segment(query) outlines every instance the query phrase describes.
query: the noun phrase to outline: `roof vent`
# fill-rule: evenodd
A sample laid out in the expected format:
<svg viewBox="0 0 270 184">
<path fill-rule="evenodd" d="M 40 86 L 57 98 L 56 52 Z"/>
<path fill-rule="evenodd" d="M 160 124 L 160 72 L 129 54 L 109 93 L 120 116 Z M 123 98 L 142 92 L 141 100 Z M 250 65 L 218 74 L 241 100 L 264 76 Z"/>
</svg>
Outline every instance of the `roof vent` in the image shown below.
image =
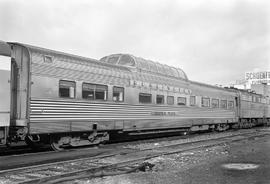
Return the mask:
<svg viewBox="0 0 270 184">
<path fill-rule="evenodd" d="M 50 56 L 44 55 L 44 62 L 47 63 L 52 63 L 53 61 L 52 57 Z"/>
</svg>

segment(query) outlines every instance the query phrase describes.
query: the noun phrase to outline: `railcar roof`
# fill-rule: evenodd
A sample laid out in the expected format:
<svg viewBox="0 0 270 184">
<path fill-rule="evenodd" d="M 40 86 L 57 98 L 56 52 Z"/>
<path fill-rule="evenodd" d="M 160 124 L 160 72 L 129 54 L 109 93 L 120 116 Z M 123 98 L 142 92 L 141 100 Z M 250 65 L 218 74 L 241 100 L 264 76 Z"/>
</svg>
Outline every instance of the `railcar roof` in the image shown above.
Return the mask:
<svg viewBox="0 0 270 184">
<path fill-rule="evenodd" d="M 42 53 L 50 55 L 50 54 L 55 55 L 59 55 L 59 56 L 72 58 L 74 60 L 78 60 L 87 63 L 92 62 L 90 63 L 95 63 L 100 65 L 104 65 L 113 68 L 117 68 L 123 70 L 129 71 L 129 68 L 125 67 L 126 66 L 116 65 L 118 66 L 110 64 L 101 62 L 99 60 L 91 58 L 89 58 L 81 56 L 70 54 L 64 52 L 52 50 L 50 49 L 43 48 L 36 46 L 26 44 L 15 42 L 8 42 L 8 44 L 11 44 L 18 45 L 22 46 L 26 48 L 32 52 L 42 52 Z"/>
<path fill-rule="evenodd" d="M 238 89 L 223 87 L 221 87 L 213 85 L 200 82 L 196 81 L 189 80 L 191 81 L 189 81 L 191 85 L 192 84 L 203 86 L 210 88 L 213 88 L 218 89 L 223 91 L 234 92 L 235 93 Z"/>
<path fill-rule="evenodd" d="M 113 64 L 119 66 L 124 66 L 137 68 L 137 69 L 146 71 L 165 75 L 183 79 L 186 80 L 188 80 L 187 76 L 185 73 L 182 69 L 173 67 L 156 62 L 149 60 L 148 60 L 128 54 L 111 54 L 113 55 L 106 56 L 100 59 L 100 61 L 107 63 Z"/>
</svg>

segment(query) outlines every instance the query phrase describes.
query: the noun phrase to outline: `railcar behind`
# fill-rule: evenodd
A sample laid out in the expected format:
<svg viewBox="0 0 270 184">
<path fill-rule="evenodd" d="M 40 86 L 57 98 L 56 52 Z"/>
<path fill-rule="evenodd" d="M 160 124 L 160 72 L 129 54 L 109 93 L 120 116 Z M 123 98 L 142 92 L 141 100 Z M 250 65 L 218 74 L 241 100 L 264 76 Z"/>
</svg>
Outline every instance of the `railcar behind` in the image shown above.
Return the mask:
<svg viewBox="0 0 270 184">
<path fill-rule="evenodd" d="M 247 128 L 259 125 L 268 124 L 270 121 L 269 111 L 270 103 L 269 98 L 268 96 L 264 96 L 260 94 L 257 94 L 253 92 L 249 92 L 244 90 L 238 90 L 240 98 L 240 109 L 239 114 L 240 120 L 239 124 L 240 128 Z"/>
</svg>

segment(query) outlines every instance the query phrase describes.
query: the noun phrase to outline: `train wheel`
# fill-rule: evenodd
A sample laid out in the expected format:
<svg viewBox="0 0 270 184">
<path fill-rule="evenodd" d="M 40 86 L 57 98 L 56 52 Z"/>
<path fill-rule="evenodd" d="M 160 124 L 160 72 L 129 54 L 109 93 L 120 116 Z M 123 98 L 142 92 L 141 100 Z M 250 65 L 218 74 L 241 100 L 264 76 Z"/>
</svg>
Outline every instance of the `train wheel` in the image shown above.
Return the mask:
<svg viewBox="0 0 270 184">
<path fill-rule="evenodd" d="M 59 140 L 61 140 L 61 138 L 54 136 L 51 137 L 50 145 L 53 150 L 58 151 L 64 150 L 63 143 Z"/>
<path fill-rule="evenodd" d="M 25 143 L 30 147 L 33 149 L 37 149 L 41 147 L 42 147 L 43 143 L 39 141 L 41 140 L 40 139 L 38 135 L 33 136 L 31 135 L 27 135 L 25 138 Z"/>
<path fill-rule="evenodd" d="M 53 150 L 56 151 L 60 151 L 64 149 L 64 148 L 60 146 L 61 145 L 56 142 L 52 142 L 50 145 Z"/>
</svg>

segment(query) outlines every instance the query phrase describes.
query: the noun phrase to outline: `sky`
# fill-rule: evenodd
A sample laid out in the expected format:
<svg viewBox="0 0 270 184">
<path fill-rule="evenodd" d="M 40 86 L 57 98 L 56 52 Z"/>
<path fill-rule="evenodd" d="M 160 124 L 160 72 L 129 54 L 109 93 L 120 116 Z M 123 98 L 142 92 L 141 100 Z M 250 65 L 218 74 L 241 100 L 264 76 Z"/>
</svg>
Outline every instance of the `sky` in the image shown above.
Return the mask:
<svg viewBox="0 0 270 184">
<path fill-rule="evenodd" d="M 266 0 L 159 0 L 37 0 L 0 0 L 0 40 L 12 42 L 20 42 L 82 56 L 99 59 L 104 56 L 116 53 L 127 53 L 183 69 L 190 80 L 211 84 L 229 85 L 237 80 L 244 78 L 245 72 L 254 71 L 270 71 L 270 1 Z M 0 68 L 8 65 L 1 63 Z"/>
</svg>

